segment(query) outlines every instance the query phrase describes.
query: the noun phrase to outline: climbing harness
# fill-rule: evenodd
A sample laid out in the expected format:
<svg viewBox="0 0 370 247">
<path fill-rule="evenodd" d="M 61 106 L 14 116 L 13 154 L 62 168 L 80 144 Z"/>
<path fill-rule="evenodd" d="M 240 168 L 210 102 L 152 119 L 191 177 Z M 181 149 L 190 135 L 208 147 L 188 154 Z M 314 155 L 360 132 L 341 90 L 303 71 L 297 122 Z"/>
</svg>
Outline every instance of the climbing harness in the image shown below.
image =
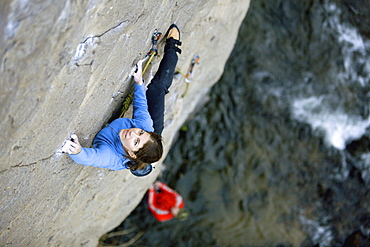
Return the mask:
<svg viewBox="0 0 370 247">
<path fill-rule="evenodd" d="M 146 58 L 148 58 L 148 59 L 142 71 L 142 73 L 143 75 L 151 62 L 154 56 L 156 56 L 158 53 L 157 44 L 158 46 L 158 41 L 161 37 L 162 35 L 156 28 L 154 31 L 151 39 L 152 43 L 152 47 L 148 53 L 147 52 Z M 133 100 L 134 95 L 133 92 L 126 97 L 123 103 L 122 109 L 119 118 L 122 118 L 124 114 L 128 109 Z"/>
<path fill-rule="evenodd" d="M 186 75 L 185 75 L 181 72 L 179 68 L 176 68 L 176 71 L 182 75 L 185 79 L 186 84 L 186 88 L 185 91 L 182 96 L 183 97 L 185 96 L 187 92 L 191 81 L 192 81 L 193 77 L 193 72 L 195 64 L 198 64 L 200 59 L 199 55 L 195 54 L 192 59 L 191 64 L 188 71 Z"/>
</svg>

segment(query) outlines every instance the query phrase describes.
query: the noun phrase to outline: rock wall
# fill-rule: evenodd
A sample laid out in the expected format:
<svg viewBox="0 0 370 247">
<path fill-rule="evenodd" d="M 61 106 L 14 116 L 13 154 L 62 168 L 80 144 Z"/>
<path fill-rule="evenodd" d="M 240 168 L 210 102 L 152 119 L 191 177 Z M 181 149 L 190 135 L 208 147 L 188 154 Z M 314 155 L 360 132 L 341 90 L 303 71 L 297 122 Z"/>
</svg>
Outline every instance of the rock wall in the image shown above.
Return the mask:
<svg viewBox="0 0 370 247">
<path fill-rule="evenodd" d="M 1 201 L 0 246 L 96 246 L 100 236 L 120 224 L 137 205 L 150 185 L 157 177 L 162 166 L 159 161 L 153 174 L 143 178 L 134 177 L 129 171 L 111 172 L 106 169 L 87 167 L 74 163 L 68 156 L 57 152 L 68 135 L 73 132 L 80 136 L 82 146 L 90 146 L 95 135 L 112 117 L 112 113 L 119 109 L 132 84 L 128 76 L 132 66 L 148 52 L 151 46 L 151 36 L 155 28 L 164 33 L 172 22 L 180 27 L 183 44 L 178 66 L 182 72 L 186 72 L 195 53 L 200 56 L 200 64 L 195 66 L 194 77 L 184 98 L 186 84 L 183 78 L 177 76 L 166 99 L 166 115 L 164 137 L 166 154 L 176 132 L 194 110 L 204 99 L 209 89 L 220 78 L 225 63 L 233 47 L 239 27 L 249 7 L 249 0 L 202 0 L 182 1 L 164 0 L 160 1 L 146 0 L 94 0 L 82 1 L 60 0 L 35 1 L 19 0 L 7 0 L 0 3 L 1 37 L 0 41 L 1 75 L 0 164 Z M 154 59 L 145 76 L 148 81 L 157 69 L 163 47 L 162 42 L 159 47 L 159 56 Z M 172 164 L 166 164 L 168 170 Z"/>
</svg>

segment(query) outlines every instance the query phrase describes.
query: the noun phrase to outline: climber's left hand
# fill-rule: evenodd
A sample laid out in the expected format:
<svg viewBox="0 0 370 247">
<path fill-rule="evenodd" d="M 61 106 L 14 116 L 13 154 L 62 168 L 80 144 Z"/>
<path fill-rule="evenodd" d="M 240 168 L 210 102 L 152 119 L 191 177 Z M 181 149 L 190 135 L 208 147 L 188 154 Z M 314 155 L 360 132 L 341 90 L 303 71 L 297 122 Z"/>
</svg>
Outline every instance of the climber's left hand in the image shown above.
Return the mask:
<svg viewBox="0 0 370 247">
<path fill-rule="evenodd" d="M 66 140 L 62 147 L 62 152 L 64 152 L 70 154 L 76 154 L 80 153 L 80 152 L 82 148 L 78 140 L 78 139 L 77 135 L 73 134 L 72 136 L 71 134 L 70 140 Z"/>
</svg>

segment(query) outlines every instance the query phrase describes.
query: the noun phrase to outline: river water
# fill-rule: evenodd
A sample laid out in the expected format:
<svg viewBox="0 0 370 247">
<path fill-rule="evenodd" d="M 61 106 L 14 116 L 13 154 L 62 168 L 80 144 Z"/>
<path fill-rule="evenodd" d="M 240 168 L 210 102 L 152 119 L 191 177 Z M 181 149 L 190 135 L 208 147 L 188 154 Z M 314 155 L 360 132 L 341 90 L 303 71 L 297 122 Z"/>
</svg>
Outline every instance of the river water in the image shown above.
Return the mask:
<svg viewBox="0 0 370 247">
<path fill-rule="evenodd" d="M 226 65 L 224 74 L 208 95 L 210 99 L 184 126 L 164 163 L 167 168 L 160 179 L 183 195 L 190 217 L 185 221 L 173 220 L 163 223 L 156 222 L 147 209 L 145 199 L 136 209 L 115 231 L 125 230 L 125 234 L 105 240 L 105 244 L 121 244 L 133 241 L 135 246 L 370 246 L 370 129 L 369 103 L 370 99 L 370 65 L 369 16 L 370 4 L 366 1 L 339 0 L 335 1 L 324 0 L 316 1 L 292 0 L 286 1 L 252 0 L 250 9 L 241 27 L 236 45 Z"/>
</svg>

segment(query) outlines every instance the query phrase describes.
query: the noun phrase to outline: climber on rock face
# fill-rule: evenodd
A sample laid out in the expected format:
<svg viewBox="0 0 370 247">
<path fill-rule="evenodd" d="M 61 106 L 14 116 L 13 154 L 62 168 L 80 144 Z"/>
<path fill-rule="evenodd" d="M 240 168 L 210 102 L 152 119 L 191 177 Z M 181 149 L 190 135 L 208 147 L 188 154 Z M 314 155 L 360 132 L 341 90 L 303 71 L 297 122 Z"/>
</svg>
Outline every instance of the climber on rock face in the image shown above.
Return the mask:
<svg viewBox="0 0 370 247">
<path fill-rule="evenodd" d="M 161 134 L 164 127 L 164 118 L 165 96 L 172 83 L 173 77 L 178 59 L 177 53 L 181 53 L 181 50 L 177 47 L 181 45 L 179 28 L 173 23 L 166 33 L 166 44 L 164 50 L 164 56 L 160 63 L 159 67 L 146 92 L 142 77 L 142 61 L 138 61 L 136 70 L 131 73 L 135 81 L 133 108 L 133 118 L 118 118 L 101 130 L 94 139 L 93 144 L 93 148 L 85 148 L 80 145 L 77 135 L 71 135 L 70 139 L 65 142 L 61 151 L 68 153 L 75 162 L 87 166 L 91 166 L 116 170 L 130 169 L 133 174 L 137 176 L 147 175 L 152 169 L 151 163 L 157 162 L 161 157 L 163 153 L 163 147 Z"/>
<path fill-rule="evenodd" d="M 148 205 L 149 209 L 152 214 L 158 221 L 162 222 L 170 220 L 176 217 L 180 220 L 186 220 L 188 216 L 188 211 L 184 207 L 184 201 L 181 195 L 172 189 L 162 182 L 157 181 L 148 189 Z"/>
</svg>

